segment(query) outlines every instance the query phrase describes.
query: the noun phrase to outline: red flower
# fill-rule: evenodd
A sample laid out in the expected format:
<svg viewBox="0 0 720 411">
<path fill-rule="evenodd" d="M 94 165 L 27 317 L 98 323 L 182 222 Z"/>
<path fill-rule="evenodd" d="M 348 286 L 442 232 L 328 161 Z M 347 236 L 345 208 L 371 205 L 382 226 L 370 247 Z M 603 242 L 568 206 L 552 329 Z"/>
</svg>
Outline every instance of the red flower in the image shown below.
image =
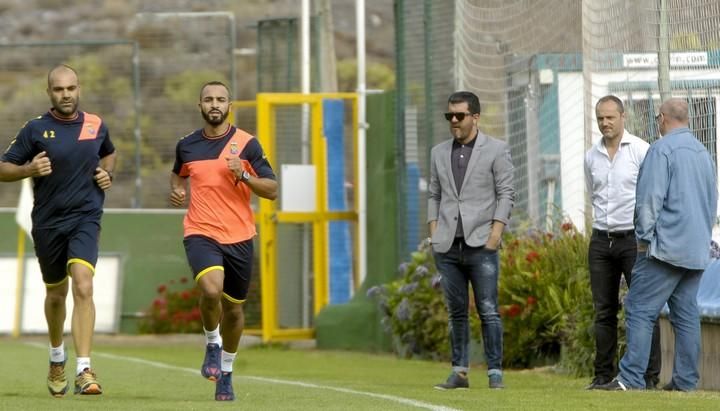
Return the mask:
<svg viewBox="0 0 720 411">
<path fill-rule="evenodd" d="M 527 299 L 527 305 L 533 305 L 537 303 L 537 301 L 536 297 L 530 296 L 528 296 Z"/>
<path fill-rule="evenodd" d="M 165 307 L 167 303 L 166 299 L 164 298 L 156 298 L 153 302 L 153 306 L 157 308 Z"/>
<path fill-rule="evenodd" d="M 189 291 L 183 291 L 180 296 L 183 300 L 187 300 L 190 299 L 191 295 Z"/>
<path fill-rule="evenodd" d="M 188 278 L 186 277 L 181 277 L 180 279 L 180 283 L 183 283 L 184 284 L 188 282 Z"/>
<path fill-rule="evenodd" d="M 573 230 L 573 224 L 570 222 L 566 222 L 561 225 L 561 230 L 565 232 Z"/>
<path fill-rule="evenodd" d="M 171 320 L 173 324 L 178 324 L 182 322 L 184 322 L 184 318 L 185 314 L 183 312 L 179 311 L 174 313 L 173 314 Z"/>
<path fill-rule="evenodd" d="M 517 304 L 512 304 L 507 310 L 507 316 L 512 318 L 518 316 L 522 311 L 521 307 Z"/>
<path fill-rule="evenodd" d="M 537 252 L 533 250 L 527 254 L 525 258 L 527 262 L 532 263 L 540 259 L 540 254 Z"/>
<path fill-rule="evenodd" d="M 157 287 L 157 292 L 160 293 L 164 293 L 166 291 L 167 287 L 166 285 L 162 284 Z"/>
</svg>

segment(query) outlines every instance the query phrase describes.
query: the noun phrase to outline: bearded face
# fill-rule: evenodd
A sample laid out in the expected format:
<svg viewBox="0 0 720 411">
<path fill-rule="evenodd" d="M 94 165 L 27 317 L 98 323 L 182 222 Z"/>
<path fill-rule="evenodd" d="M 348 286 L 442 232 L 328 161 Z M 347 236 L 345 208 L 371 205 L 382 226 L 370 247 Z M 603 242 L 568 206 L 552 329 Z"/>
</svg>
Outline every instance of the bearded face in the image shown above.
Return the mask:
<svg viewBox="0 0 720 411">
<path fill-rule="evenodd" d="M 224 123 L 229 115 L 230 109 L 230 100 L 228 91 L 224 86 L 218 85 L 207 85 L 202 91 L 199 105 L 201 114 L 207 124 L 216 127 Z"/>
<path fill-rule="evenodd" d="M 202 116 L 205 121 L 209 124 L 213 126 L 218 126 L 224 123 L 229 114 L 229 110 L 227 108 L 224 112 L 219 108 L 210 108 L 207 112 L 204 106 L 201 112 Z"/>
</svg>

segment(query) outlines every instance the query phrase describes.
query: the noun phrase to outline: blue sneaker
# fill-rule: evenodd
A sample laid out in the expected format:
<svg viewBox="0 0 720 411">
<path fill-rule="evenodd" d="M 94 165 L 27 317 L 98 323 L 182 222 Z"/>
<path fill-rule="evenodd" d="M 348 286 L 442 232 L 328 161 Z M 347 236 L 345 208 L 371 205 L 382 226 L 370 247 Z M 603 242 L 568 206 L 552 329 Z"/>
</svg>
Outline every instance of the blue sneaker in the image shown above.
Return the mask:
<svg viewBox="0 0 720 411">
<path fill-rule="evenodd" d="M 220 364 L 221 360 L 221 348 L 219 344 L 211 343 L 206 345 L 206 351 L 203 363 L 201 369 L 201 375 L 211 381 L 218 381 L 221 376 L 221 368 Z"/>
<path fill-rule="evenodd" d="M 505 387 L 503 383 L 503 379 L 502 374 L 493 374 L 489 376 L 489 388 L 492 389 L 504 389 Z"/>
<path fill-rule="evenodd" d="M 235 400 L 232 383 L 232 372 L 222 372 L 220 378 L 216 384 L 215 401 L 231 401 Z"/>
</svg>

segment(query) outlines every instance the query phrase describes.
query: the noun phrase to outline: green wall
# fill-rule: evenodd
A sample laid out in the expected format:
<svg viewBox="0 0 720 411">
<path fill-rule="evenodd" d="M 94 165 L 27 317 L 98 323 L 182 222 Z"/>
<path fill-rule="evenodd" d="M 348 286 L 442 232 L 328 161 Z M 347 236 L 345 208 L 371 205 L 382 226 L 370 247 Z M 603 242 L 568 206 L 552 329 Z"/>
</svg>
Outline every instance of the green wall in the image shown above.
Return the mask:
<svg viewBox="0 0 720 411">
<path fill-rule="evenodd" d="M 119 214 L 107 212 L 103 218 L 100 248 L 100 253 L 110 253 L 122 255 L 122 274 L 121 314 L 120 333 L 137 333 L 138 320 L 135 313 L 145 310 L 155 298 L 157 286 L 161 284 L 168 284 L 172 281 L 178 282 L 181 277 L 192 277 L 190 269 L 187 263 L 182 243 L 182 214 L 145 214 L 129 213 Z M 0 253 L 14 255 L 17 251 L 17 227 L 14 221 L 14 212 L 1 212 L 0 217 Z M 102 272 L 97 272 L 95 280 L 95 287 L 102 287 Z M 32 245 L 28 238 L 26 253 L 34 256 Z M 15 273 L 2 273 L 2 275 L 15 275 Z"/>
<path fill-rule="evenodd" d="M 370 287 L 391 281 L 395 278 L 399 261 L 397 242 L 398 231 L 397 226 L 398 205 L 397 200 L 397 167 L 395 159 L 395 93 L 384 93 L 377 95 L 369 95 L 367 99 L 367 115 L 370 126 L 367 131 L 367 278 L 350 302 L 343 304 L 329 305 L 321 311 L 316 320 L 316 339 L 318 348 L 333 349 L 346 349 L 370 351 L 390 351 L 390 338 L 380 324 L 382 316 L 375 301 L 368 298 L 365 293 Z"/>
</svg>

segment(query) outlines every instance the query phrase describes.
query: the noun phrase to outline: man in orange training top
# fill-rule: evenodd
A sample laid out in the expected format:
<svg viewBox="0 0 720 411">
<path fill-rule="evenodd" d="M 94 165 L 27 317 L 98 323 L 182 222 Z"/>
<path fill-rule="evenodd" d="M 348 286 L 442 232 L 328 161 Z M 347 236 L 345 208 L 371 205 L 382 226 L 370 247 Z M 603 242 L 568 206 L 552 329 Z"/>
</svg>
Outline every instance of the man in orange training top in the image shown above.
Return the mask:
<svg viewBox="0 0 720 411">
<path fill-rule="evenodd" d="M 184 247 L 196 281 L 201 291 L 200 308 L 206 340 L 206 352 L 201 372 L 204 377 L 216 383 L 215 399 L 219 401 L 233 401 L 232 369 L 244 324 L 243 303 L 246 299 L 252 270 L 253 252 L 253 238 L 256 232 L 250 201 L 251 192 L 263 198 L 274 200 L 277 196 L 278 186 L 274 173 L 257 139 L 226 121 L 231 108 L 231 98 L 227 86 L 218 81 L 207 82 L 201 89 L 199 107 L 206 126 L 182 138 L 176 146 L 176 160 L 172 171 L 170 201 L 173 206 L 182 206 L 186 199 L 186 185 L 189 180 L 191 194 L 187 213 L 184 219 Z"/>
</svg>

